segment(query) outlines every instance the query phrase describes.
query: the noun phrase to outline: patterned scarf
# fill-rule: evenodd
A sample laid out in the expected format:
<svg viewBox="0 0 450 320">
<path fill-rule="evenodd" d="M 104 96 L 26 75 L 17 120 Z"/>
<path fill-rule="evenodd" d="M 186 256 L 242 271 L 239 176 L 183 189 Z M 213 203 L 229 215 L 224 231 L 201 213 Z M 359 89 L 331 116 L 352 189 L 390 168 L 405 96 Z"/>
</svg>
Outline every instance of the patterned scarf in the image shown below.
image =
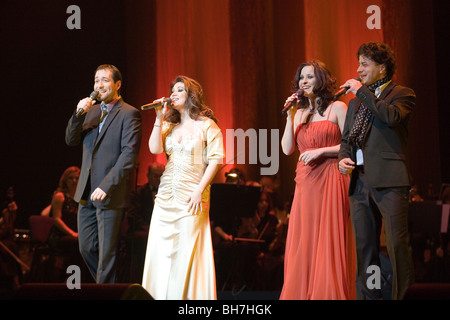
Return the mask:
<svg viewBox="0 0 450 320">
<path fill-rule="evenodd" d="M 361 104 L 358 110 L 354 124 L 350 132 L 349 138 L 349 142 L 356 144 L 357 148 L 361 149 L 363 146 L 364 139 L 367 133 L 372 115 L 371 111 L 363 104 Z M 386 77 L 380 79 L 368 86 L 368 89 L 375 94 L 375 90 L 386 83 L 391 79 L 389 79 Z"/>
</svg>

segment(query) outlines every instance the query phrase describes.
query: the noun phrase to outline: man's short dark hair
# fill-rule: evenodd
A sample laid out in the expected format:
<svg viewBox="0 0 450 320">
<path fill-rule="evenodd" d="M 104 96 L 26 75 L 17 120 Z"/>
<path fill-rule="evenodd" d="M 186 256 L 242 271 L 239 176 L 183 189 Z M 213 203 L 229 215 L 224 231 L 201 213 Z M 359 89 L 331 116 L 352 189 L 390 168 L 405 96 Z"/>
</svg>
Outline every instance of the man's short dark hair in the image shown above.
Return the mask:
<svg viewBox="0 0 450 320">
<path fill-rule="evenodd" d="M 95 72 L 95 73 L 100 70 L 110 70 L 112 75 L 112 78 L 115 84 L 116 82 L 120 80 L 122 83 L 122 75 L 119 69 L 113 65 L 109 64 L 103 64 L 99 66 L 98 66 Z M 119 95 L 120 93 L 120 88 L 118 91 Z"/>
</svg>

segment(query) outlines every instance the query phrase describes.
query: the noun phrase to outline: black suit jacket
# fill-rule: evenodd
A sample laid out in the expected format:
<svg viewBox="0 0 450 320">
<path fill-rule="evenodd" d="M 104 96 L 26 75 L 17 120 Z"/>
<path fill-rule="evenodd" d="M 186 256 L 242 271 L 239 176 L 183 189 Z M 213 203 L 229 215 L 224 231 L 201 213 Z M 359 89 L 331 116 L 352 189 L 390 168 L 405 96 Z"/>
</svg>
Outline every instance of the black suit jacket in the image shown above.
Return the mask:
<svg viewBox="0 0 450 320">
<path fill-rule="evenodd" d="M 102 201 L 96 201 L 95 206 L 102 208 L 122 208 L 128 206 L 130 193 L 130 174 L 136 163 L 141 141 L 141 115 L 138 110 L 120 99 L 112 109 L 105 120 L 101 132 L 98 133 L 99 120 L 101 112 L 100 104 L 96 104 L 84 115 L 77 117 L 75 111 L 69 121 L 66 130 L 66 143 L 70 146 L 75 146 L 82 143 L 83 149 L 81 172 L 74 198 L 77 202 L 88 199 L 89 193 L 99 186 L 108 196 Z"/>
<path fill-rule="evenodd" d="M 363 148 L 364 166 L 364 172 L 371 187 L 377 188 L 409 186 L 411 181 L 408 169 L 407 143 L 408 133 L 408 126 L 412 111 L 415 105 L 415 94 L 413 90 L 390 82 L 378 99 L 365 85 L 356 92 L 356 97 L 349 102 L 338 160 L 345 158 L 351 158 L 356 164 L 356 146 L 348 142 L 349 134 L 352 127 L 361 102 L 372 112 L 372 119 L 369 125 L 369 130 L 365 138 L 365 144 Z M 351 178 L 349 192 L 350 196 L 353 192 L 357 173 L 354 171 Z"/>
</svg>

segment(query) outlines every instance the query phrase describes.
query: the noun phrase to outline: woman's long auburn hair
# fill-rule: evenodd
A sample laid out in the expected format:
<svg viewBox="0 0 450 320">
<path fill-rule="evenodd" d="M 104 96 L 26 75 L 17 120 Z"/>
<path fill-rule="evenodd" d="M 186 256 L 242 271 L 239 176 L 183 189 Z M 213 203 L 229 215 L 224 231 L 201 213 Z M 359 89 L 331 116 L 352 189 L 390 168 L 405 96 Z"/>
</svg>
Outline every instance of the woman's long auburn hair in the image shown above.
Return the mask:
<svg viewBox="0 0 450 320">
<path fill-rule="evenodd" d="M 332 76 L 330 71 L 322 61 L 318 60 L 312 60 L 301 64 L 298 68 L 296 74 L 292 83 L 293 92 L 297 92 L 299 89 L 299 82 L 301 74 L 303 68 L 307 66 L 311 66 L 314 68 L 314 72 L 316 79 L 316 84 L 313 90 L 314 94 L 319 98 L 318 103 L 317 109 L 320 115 L 324 117 L 324 112 L 327 108 L 331 101 L 333 101 L 333 93 L 336 87 L 336 79 Z M 300 108 L 307 108 L 309 104 L 307 97 L 301 95 L 299 104 Z"/>
<path fill-rule="evenodd" d="M 195 120 L 202 116 L 207 117 L 211 119 L 217 123 L 218 122 L 213 112 L 205 103 L 202 86 L 195 80 L 185 76 L 179 75 L 173 81 L 170 86 L 170 95 L 172 92 L 172 90 L 176 83 L 183 82 L 187 93 L 187 97 L 185 105 L 191 118 Z M 172 123 L 179 123 L 181 118 L 179 111 L 178 111 L 170 107 L 165 116 L 165 121 Z"/>
<path fill-rule="evenodd" d="M 64 194 L 68 194 L 69 192 L 69 188 L 67 184 L 68 179 L 69 179 L 71 174 L 73 173 L 80 174 L 80 168 L 76 166 L 73 166 L 66 168 L 59 180 L 57 191 L 60 191 L 64 193 Z"/>
</svg>

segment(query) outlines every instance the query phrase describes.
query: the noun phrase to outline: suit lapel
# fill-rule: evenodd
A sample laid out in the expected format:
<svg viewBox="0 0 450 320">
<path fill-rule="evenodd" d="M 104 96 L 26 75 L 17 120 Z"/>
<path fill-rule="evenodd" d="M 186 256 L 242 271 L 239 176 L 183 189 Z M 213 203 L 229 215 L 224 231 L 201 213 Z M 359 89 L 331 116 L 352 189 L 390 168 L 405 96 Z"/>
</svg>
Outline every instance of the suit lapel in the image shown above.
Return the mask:
<svg viewBox="0 0 450 320">
<path fill-rule="evenodd" d="M 391 81 L 382 92 L 379 98 L 380 99 L 385 99 L 385 98 L 392 90 L 396 85 L 393 81 Z"/>
<path fill-rule="evenodd" d="M 83 131 L 86 132 L 92 131 L 93 141 L 97 140 L 98 132 L 99 120 L 101 111 L 100 110 L 100 106 L 99 104 L 93 107 L 93 109 L 89 111 L 83 124 Z"/>
<path fill-rule="evenodd" d="M 385 98 L 392 90 L 396 85 L 393 81 L 391 81 L 382 92 L 379 98 L 380 99 L 385 99 Z M 358 101 L 357 99 L 358 103 L 355 107 L 354 109 L 354 113 L 353 118 L 355 119 L 362 102 L 359 98 Z"/>
<path fill-rule="evenodd" d="M 101 130 L 99 134 L 97 129 L 97 133 L 98 135 L 97 137 L 94 148 L 101 140 L 110 125 L 120 110 L 120 109 L 122 105 L 122 101 L 121 98 L 111 110 L 106 118 Z"/>
<path fill-rule="evenodd" d="M 381 93 L 378 99 L 385 99 L 385 98 L 392 90 L 396 85 L 391 81 Z M 364 140 L 366 140 L 368 135 L 369 135 L 375 118 L 372 113 L 369 121 L 368 126 Z"/>
</svg>

